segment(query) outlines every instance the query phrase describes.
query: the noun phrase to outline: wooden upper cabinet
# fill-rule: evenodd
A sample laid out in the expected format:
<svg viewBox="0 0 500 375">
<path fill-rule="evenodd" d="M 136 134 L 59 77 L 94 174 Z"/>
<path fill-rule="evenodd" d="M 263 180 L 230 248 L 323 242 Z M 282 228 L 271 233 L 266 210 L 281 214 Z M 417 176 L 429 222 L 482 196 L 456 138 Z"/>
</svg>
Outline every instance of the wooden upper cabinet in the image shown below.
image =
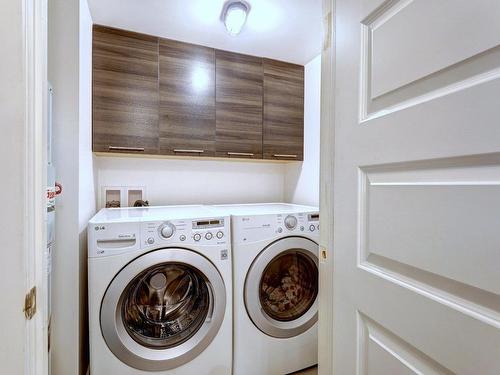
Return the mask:
<svg viewBox="0 0 500 375">
<path fill-rule="evenodd" d="M 264 105 L 263 126 L 264 132 L 263 141 L 264 159 L 297 160 L 303 160 L 304 116 L 304 67 L 279 61 L 264 59 L 263 63 L 264 69 L 264 94 L 263 101 Z"/>
<path fill-rule="evenodd" d="M 262 103 L 263 81 L 262 58 L 216 50 L 216 155 L 222 157 L 235 157 L 262 158 Z"/>
<path fill-rule="evenodd" d="M 215 156 L 215 53 L 214 49 L 160 38 L 159 50 L 160 70 L 160 154 L 172 155 Z"/>
<path fill-rule="evenodd" d="M 283 62 L 246 55 L 95 25 L 93 32 L 93 151 L 175 155 L 294 160 L 303 160 L 304 67 Z"/>
<path fill-rule="evenodd" d="M 158 153 L 158 38 L 95 25 L 93 29 L 93 150 L 103 152 L 133 152 L 153 154 Z"/>
</svg>

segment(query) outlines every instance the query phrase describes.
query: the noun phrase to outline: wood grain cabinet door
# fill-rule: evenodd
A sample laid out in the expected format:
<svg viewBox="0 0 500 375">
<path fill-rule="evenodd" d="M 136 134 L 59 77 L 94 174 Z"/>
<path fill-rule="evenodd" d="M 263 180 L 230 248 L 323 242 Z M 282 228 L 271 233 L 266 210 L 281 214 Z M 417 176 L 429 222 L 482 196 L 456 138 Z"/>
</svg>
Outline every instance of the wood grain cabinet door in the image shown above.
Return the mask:
<svg viewBox="0 0 500 375">
<path fill-rule="evenodd" d="M 264 93 L 263 106 L 264 110 L 263 121 L 263 146 L 265 159 L 303 160 L 304 116 L 304 67 L 279 61 L 264 59 Z"/>
<path fill-rule="evenodd" d="M 95 25 L 93 31 L 93 151 L 100 152 L 135 152 L 153 154 L 158 153 L 158 38 Z"/>
<path fill-rule="evenodd" d="M 262 103 L 263 83 L 262 58 L 216 50 L 216 155 L 222 157 L 233 157 L 262 158 Z"/>
<path fill-rule="evenodd" d="M 215 156 L 215 53 L 214 49 L 160 38 L 159 52 L 160 68 L 160 153 L 168 155 Z"/>
</svg>

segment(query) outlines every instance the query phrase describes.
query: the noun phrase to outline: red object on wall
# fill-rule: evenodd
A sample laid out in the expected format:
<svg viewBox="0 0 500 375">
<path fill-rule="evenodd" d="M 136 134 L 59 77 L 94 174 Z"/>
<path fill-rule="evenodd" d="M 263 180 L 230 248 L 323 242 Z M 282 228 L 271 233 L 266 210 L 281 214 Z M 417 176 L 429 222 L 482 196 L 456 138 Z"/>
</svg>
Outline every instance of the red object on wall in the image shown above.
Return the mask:
<svg viewBox="0 0 500 375">
<path fill-rule="evenodd" d="M 56 182 L 55 185 L 56 189 L 55 194 L 56 196 L 61 194 L 63 190 L 62 185 L 60 183 Z"/>
</svg>

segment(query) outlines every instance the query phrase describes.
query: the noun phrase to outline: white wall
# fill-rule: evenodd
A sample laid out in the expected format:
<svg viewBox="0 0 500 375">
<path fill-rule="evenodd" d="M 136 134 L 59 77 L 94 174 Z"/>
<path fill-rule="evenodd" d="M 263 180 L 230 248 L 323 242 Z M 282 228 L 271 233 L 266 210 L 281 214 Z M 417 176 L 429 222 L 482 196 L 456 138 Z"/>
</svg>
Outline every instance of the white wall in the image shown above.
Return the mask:
<svg viewBox="0 0 500 375">
<path fill-rule="evenodd" d="M 319 206 L 319 181 L 320 137 L 320 101 L 321 79 L 321 54 L 305 65 L 305 92 L 304 115 L 304 161 L 291 163 L 286 166 L 285 179 L 285 201 L 292 203 Z"/>
<path fill-rule="evenodd" d="M 49 0 L 49 35 L 48 78 L 53 87 L 53 162 L 56 169 L 56 180 L 63 185 L 63 193 L 57 198 L 56 215 L 56 239 L 53 257 L 53 299 L 51 344 L 52 350 L 52 371 L 54 375 L 79 375 L 80 337 L 79 319 L 80 320 L 79 277 L 78 200 L 78 167 L 79 157 L 78 153 L 79 117 L 79 5 L 78 0 Z"/>
<path fill-rule="evenodd" d="M 85 329 L 86 315 L 85 307 L 86 285 L 86 247 L 84 229 L 87 220 L 95 212 L 95 203 L 92 155 L 90 145 L 91 119 L 90 95 L 91 91 L 91 21 L 86 0 L 49 0 L 49 80 L 54 88 L 53 111 L 53 159 L 56 170 L 56 180 L 63 184 L 63 194 L 57 198 L 56 215 L 56 242 L 53 257 L 52 372 L 55 375 L 85 374 L 87 366 L 86 344 L 87 336 Z"/>
<path fill-rule="evenodd" d="M 80 231 L 85 231 L 88 220 L 95 212 L 94 158 L 92 148 L 92 95 L 91 91 L 92 83 L 92 18 L 86 0 L 80 0 L 80 32 L 79 39 L 80 43 L 79 60 L 79 169 L 79 219 Z"/>
<path fill-rule="evenodd" d="M 92 34 L 92 20 L 87 0 L 79 0 L 80 19 L 79 28 L 80 32 L 79 37 L 80 48 L 79 53 L 79 164 L 78 168 L 79 174 L 79 234 L 80 298 L 80 333 L 81 337 L 80 344 L 80 371 L 85 371 L 88 364 L 88 320 L 87 297 L 87 221 L 96 213 L 96 198 L 94 168 L 94 159 L 92 151 Z"/>
<path fill-rule="evenodd" d="M 284 178 L 285 164 L 260 162 L 205 160 L 137 158 L 129 157 L 97 157 L 96 163 L 99 186 L 145 186 L 147 197 L 151 205 L 184 204 L 195 204 L 202 203 L 211 204 L 222 203 L 261 202 L 284 201 Z"/>
<path fill-rule="evenodd" d="M 25 149 L 26 145 L 25 134 L 25 116 L 24 77 L 23 34 L 22 1 L 8 1 L 3 3 L 0 15 L 0 44 L 3 48 L 0 63 L 0 119 L 3 141 L 0 150 L 0 171 L 3 199 L 0 217 L 0 238 L 12 240 L 0 246 L 0 282 L 2 293 L 2 300 L 0 312 L 2 339 L 0 343 L 0 374 L 24 374 L 24 355 L 25 323 L 22 307 L 24 302 L 24 294 L 27 289 L 25 285 L 24 242 L 24 197 Z"/>
</svg>

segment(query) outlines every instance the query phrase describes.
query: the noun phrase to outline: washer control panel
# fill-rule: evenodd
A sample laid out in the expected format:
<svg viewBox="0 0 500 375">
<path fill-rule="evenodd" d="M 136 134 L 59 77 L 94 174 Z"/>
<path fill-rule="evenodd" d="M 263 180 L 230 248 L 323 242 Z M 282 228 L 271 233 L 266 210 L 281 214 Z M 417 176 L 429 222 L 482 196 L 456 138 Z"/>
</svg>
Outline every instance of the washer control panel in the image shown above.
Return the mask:
<svg viewBox="0 0 500 375">
<path fill-rule="evenodd" d="M 319 231 L 320 227 L 319 222 L 319 213 L 296 213 L 298 214 L 276 215 L 277 233 L 295 233 L 312 232 Z"/>
<path fill-rule="evenodd" d="M 299 213 L 275 214 L 264 215 L 244 216 L 237 216 L 233 222 L 233 234 L 235 242 L 240 242 L 245 243 L 270 239 L 283 236 L 294 235 L 300 236 L 305 235 L 319 236 L 320 225 L 318 212 L 303 212 Z"/>
<path fill-rule="evenodd" d="M 227 243 L 229 230 L 228 226 L 229 220 L 223 216 L 219 218 L 191 219 L 143 222 L 141 225 L 141 246 L 163 245 L 173 243 L 184 244 L 222 245 Z"/>
</svg>

